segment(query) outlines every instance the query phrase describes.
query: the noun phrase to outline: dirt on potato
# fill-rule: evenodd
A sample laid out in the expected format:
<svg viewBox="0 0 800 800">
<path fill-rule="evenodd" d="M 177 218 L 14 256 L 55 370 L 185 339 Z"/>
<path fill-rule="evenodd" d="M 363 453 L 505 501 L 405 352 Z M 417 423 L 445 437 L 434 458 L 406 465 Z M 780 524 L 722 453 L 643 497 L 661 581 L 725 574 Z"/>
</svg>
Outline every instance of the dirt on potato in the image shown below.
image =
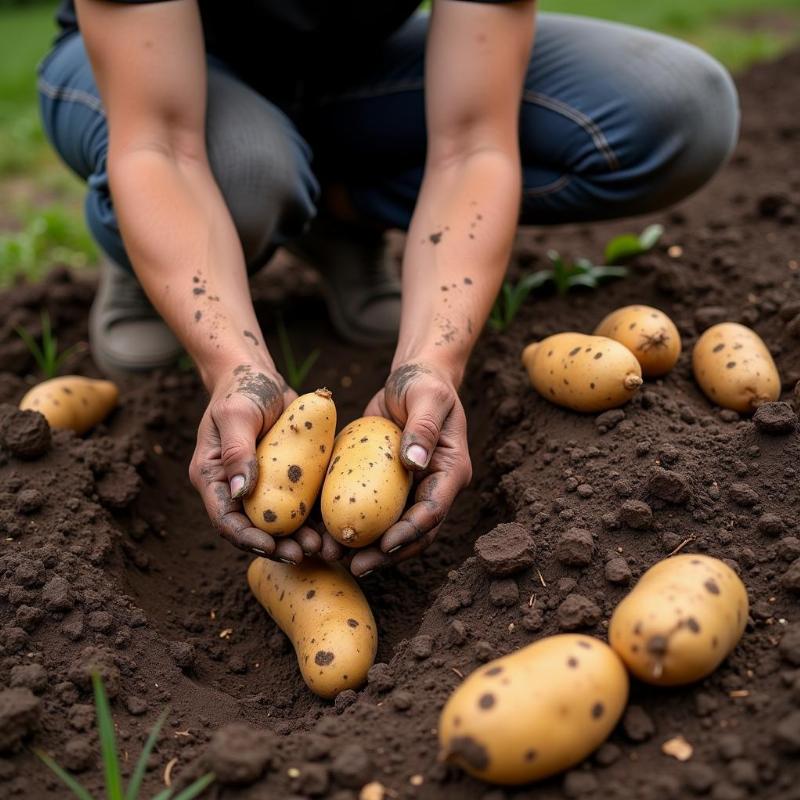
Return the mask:
<svg viewBox="0 0 800 800">
<path fill-rule="evenodd" d="M 218 778 L 207 797 L 356 800 L 365 784 L 377 782 L 364 797 L 488 800 L 547 798 L 800 798 L 800 444 L 794 389 L 800 375 L 800 126 L 795 99 L 800 53 L 752 70 L 739 81 L 744 113 L 742 141 L 732 161 L 712 184 L 684 205 L 656 217 L 668 230 L 658 250 L 635 260 L 630 277 L 596 291 L 529 302 L 506 334 L 484 334 L 463 385 L 475 474 L 434 544 L 421 558 L 362 581 L 380 631 L 379 653 L 366 688 L 323 702 L 304 687 L 290 646 L 246 588 L 247 557 L 216 537 L 186 476 L 204 397 L 191 370 L 167 372 L 123 383 L 120 408 L 85 437 L 49 431 L 14 407 L 32 381 L 33 363 L 13 329 L 21 323 L 36 333 L 40 308 L 48 309 L 62 347 L 84 341 L 93 284 L 58 268 L 41 285 L 20 284 L 0 295 L 0 403 L 0 488 L 0 797 L 66 798 L 67 792 L 29 750 L 43 747 L 98 795 L 103 787 L 90 687 L 92 671 L 101 673 L 112 701 L 125 774 L 130 774 L 147 732 L 165 705 L 172 709 L 144 782 L 147 797 L 163 786 L 165 772 L 177 786 L 211 768 Z M 630 708 L 609 741 L 581 766 L 534 787 L 497 790 L 437 762 L 436 725 L 440 707 L 463 677 L 492 658 L 561 630 L 605 636 L 610 613 L 632 583 L 653 563 L 678 550 L 722 557 L 740 573 L 748 589 L 752 612 L 742 643 L 714 674 L 694 686 L 661 690 L 633 682 Z M 526 342 L 569 328 L 590 332 L 609 310 L 631 303 L 655 304 L 676 320 L 685 348 L 674 372 L 645 384 L 629 405 L 597 415 L 580 415 L 549 404 L 532 391 L 518 357 Z M 342 425 L 359 416 L 387 373 L 391 350 L 368 351 L 337 344 L 327 323 L 317 282 L 306 268 L 281 258 L 254 281 L 257 310 L 272 345 L 274 308 L 282 306 L 297 353 L 323 348 L 307 388 L 332 388 Z M 783 378 L 782 401 L 749 418 L 711 406 L 691 378 L 691 347 L 702 330 L 724 319 L 751 325 L 770 347 Z M 544 265 L 546 249 L 599 258 L 608 236 L 644 225 L 640 221 L 521 232 L 511 274 Z M 85 350 L 71 357 L 68 372 L 98 376 Z"/>
</svg>

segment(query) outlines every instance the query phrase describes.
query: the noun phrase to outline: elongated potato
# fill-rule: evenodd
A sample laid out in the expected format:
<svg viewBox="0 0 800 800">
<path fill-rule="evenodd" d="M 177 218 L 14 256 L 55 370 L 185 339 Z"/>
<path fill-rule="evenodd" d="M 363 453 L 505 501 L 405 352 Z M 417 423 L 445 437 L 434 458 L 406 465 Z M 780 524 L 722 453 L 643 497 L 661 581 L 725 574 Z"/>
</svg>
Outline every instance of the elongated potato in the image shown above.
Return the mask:
<svg viewBox="0 0 800 800">
<path fill-rule="evenodd" d="M 735 572 L 722 561 L 704 555 L 682 554 L 661 561 L 649 569 L 613 612 L 609 628 L 609 642 L 635 676 L 646 682 L 665 686 L 685 684 L 698 680 L 713 672 L 735 647 L 744 632 L 748 614 L 748 599 L 744 585 Z"/>
<path fill-rule="evenodd" d="M 581 412 L 595 412 L 617 407 L 630 400 L 642 383 L 641 367 L 633 354 L 623 345 L 609 338 L 569 332 L 553 335 L 539 342 L 529 344 L 523 351 L 522 360 L 535 390 L 552 402 Z"/>
<path fill-rule="evenodd" d="M 709 399 L 720 406 L 744 413 L 751 412 L 763 403 L 777 400 L 780 396 L 781 382 L 777 368 L 765 343 L 753 330 L 737 323 L 725 322 L 710 327 L 702 334 L 695 345 L 692 357 L 695 379 Z"/>
<path fill-rule="evenodd" d="M 111 381 L 93 379 L 80 376 L 70 375 L 47 380 L 35 386 L 26 393 L 19 405 L 20 410 L 34 410 L 43 414 L 52 428 L 69 429 L 82 434 L 103 420 L 117 405 L 119 394 L 117 386 Z"/>
<path fill-rule="evenodd" d="M 519 784 L 547 777 L 577 764 L 593 751 L 609 736 L 623 712 L 628 697 L 628 676 L 620 659 L 603 641 L 586 635 L 564 634 L 546 638 L 481 667 L 470 675 L 451 695 L 442 712 L 439 723 L 440 758 L 461 767 L 478 779 L 500 784 Z"/>
<path fill-rule="evenodd" d="M 595 335 L 608 337 L 623 344 L 632 352 L 639 362 L 645 377 L 657 377 L 668 373 L 676 364 L 681 352 L 681 339 L 677 328 L 671 319 L 662 311 L 654 307 L 642 305 L 631 305 L 613 311 L 602 320 L 594 331 Z"/>
<path fill-rule="evenodd" d="M 309 688 L 321 697 L 332 698 L 345 689 L 354 689 L 363 684 L 377 652 L 377 628 L 368 602 L 351 574 L 339 564 L 329 564 L 307 557 L 298 567 L 257 558 L 250 564 L 247 574 L 248 583 L 254 595 L 293 644 L 302 676 Z"/>
<path fill-rule="evenodd" d="M 368 545 L 384 533 L 402 514 L 411 484 L 411 475 L 400 460 L 401 430 L 390 420 L 376 416 L 357 419 L 344 428 L 336 438 L 331 460 L 322 490 L 321 503 L 322 518 L 329 533 L 340 543 L 356 548 Z"/>
<path fill-rule="evenodd" d="M 245 512 L 255 526 L 274 536 L 290 535 L 303 524 L 318 496 L 331 454 L 336 427 L 336 409 L 328 389 L 319 389 L 314 392 L 300 396 L 292 402 L 258 445 L 257 452 L 259 473 L 256 485 L 244 502 Z"/>
</svg>

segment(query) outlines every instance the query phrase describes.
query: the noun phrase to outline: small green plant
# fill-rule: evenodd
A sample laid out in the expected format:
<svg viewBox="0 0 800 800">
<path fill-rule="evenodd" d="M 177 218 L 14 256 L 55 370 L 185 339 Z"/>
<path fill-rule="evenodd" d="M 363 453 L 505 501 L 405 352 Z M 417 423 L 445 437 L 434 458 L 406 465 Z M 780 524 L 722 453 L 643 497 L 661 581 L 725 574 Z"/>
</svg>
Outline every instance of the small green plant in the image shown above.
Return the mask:
<svg viewBox="0 0 800 800">
<path fill-rule="evenodd" d="M 96 674 L 92 676 L 98 730 L 105 777 L 105 800 L 138 800 L 148 761 L 168 713 L 168 708 L 162 712 L 149 734 L 126 789 L 123 786 L 113 720 L 102 679 Z M 40 750 L 33 750 L 37 756 L 71 791 L 80 800 L 94 800 L 93 796 L 70 774 L 59 765 L 52 757 Z M 208 773 L 195 781 L 176 795 L 173 789 L 168 787 L 154 796 L 151 800 L 191 800 L 197 797 L 214 781 L 215 777 L 212 773 Z"/>
<path fill-rule="evenodd" d="M 282 315 L 278 314 L 277 319 L 277 329 L 285 372 L 284 376 L 289 384 L 298 393 L 304 381 L 320 354 L 319 349 L 315 349 L 309 353 L 303 361 L 298 365 Z"/>
<path fill-rule="evenodd" d="M 522 305 L 533 290 L 539 288 L 550 279 L 549 271 L 543 270 L 525 275 L 515 284 L 509 281 L 505 281 L 491 311 L 488 323 L 491 328 L 499 333 L 505 331 L 513 321 Z"/>
<path fill-rule="evenodd" d="M 59 354 L 57 337 L 53 333 L 48 311 L 41 311 L 41 345 L 26 328 L 18 326 L 14 329 L 26 345 L 33 356 L 43 376 L 47 379 L 56 377 L 63 363 L 70 355 L 76 351 L 77 346 L 70 347 Z"/>
<path fill-rule="evenodd" d="M 586 258 L 577 258 L 574 262 L 566 261 L 556 250 L 548 250 L 547 255 L 553 265 L 551 270 L 547 270 L 549 280 L 553 282 L 559 295 L 565 295 L 574 287 L 596 288 L 603 279 L 626 277 L 628 271 L 625 267 L 614 265 L 595 265 Z"/>
<path fill-rule="evenodd" d="M 655 223 L 645 228 L 638 236 L 634 234 L 623 234 L 611 239 L 605 247 L 604 256 L 605 264 L 617 264 L 649 251 L 657 244 L 664 232 L 663 226 Z"/>
</svg>

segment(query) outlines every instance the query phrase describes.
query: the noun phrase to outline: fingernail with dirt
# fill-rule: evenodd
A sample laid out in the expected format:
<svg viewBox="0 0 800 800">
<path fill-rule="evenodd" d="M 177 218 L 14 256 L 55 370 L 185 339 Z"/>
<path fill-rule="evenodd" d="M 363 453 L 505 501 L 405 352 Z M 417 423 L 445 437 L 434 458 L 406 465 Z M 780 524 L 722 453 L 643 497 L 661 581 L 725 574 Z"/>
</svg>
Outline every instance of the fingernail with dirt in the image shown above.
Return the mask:
<svg viewBox="0 0 800 800">
<path fill-rule="evenodd" d="M 230 491 L 233 499 L 239 499 L 243 493 L 245 486 L 245 475 L 237 474 L 230 481 Z"/>
<path fill-rule="evenodd" d="M 406 458 L 408 462 L 420 468 L 426 468 L 428 461 L 428 453 L 421 445 L 413 444 L 406 449 Z"/>
</svg>

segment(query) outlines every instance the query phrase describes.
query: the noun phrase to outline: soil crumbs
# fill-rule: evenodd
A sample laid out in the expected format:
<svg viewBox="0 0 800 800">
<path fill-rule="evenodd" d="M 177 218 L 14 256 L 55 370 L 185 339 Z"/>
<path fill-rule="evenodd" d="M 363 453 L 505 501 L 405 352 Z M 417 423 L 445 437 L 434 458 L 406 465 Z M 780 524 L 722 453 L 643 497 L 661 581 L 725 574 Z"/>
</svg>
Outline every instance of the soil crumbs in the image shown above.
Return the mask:
<svg viewBox="0 0 800 800">
<path fill-rule="evenodd" d="M 506 798 L 800 798 L 800 438 L 794 412 L 781 405 L 750 419 L 712 407 L 691 380 L 690 351 L 700 331 L 727 318 L 755 327 L 777 358 L 788 403 L 800 374 L 800 123 L 794 103 L 800 53 L 752 70 L 742 80 L 743 138 L 730 166 L 701 194 L 657 219 L 667 225 L 665 246 L 635 261 L 631 277 L 592 293 L 530 302 L 507 334 L 485 333 L 462 390 L 470 419 L 475 481 L 459 500 L 438 541 L 422 558 L 363 581 L 382 633 L 379 657 L 362 692 L 344 692 L 333 705 L 318 700 L 303 686 L 288 642 L 249 594 L 244 577 L 248 558 L 215 537 L 185 476 L 204 397 L 194 373 L 174 371 L 129 382 L 117 413 L 85 438 L 46 429 L 8 404 L 0 417 L 0 797 L 64 797 L 68 794 L 29 750 L 43 748 L 96 792 L 103 791 L 89 676 L 99 670 L 112 700 L 125 773 L 129 775 L 148 731 L 165 705 L 170 719 L 149 764 L 147 795 L 163 787 L 165 772 L 179 787 L 210 768 L 218 778 L 208 797 L 354 799 L 364 797 L 502 800 Z M 697 685 L 664 691 L 633 683 L 630 709 L 609 741 L 583 765 L 534 787 L 492 789 L 437 761 L 435 729 L 439 710 L 453 688 L 480 664 L 544 636 L 573 629 L 604 637 L 612 608 L 645 569 L 676 550 L 721 556 L 737 569 L 749 588 L 751 616 L 743 642 L 717 672 Z M 518 361 L 525 342 L 567 328 L 589 331 L 609 310 L 632 301 L 657 305 L 673 316 L 685 341 L 679 365 L 666 379 L 648 383 L 627 407 L 592 417 L 566 412 L 535 396 Z M 262 320 L 279 304 L 291 306 L 292 336 L 297 351 L 324 344 L 314 381 L 333 388 L 342 421 L 357 417 L 387 371 L 390 350 L 366 353 L 335 343 L 326 322 L 317 286 L 304 268 L 262 272 L 253 288 Z M 84 339 L 93 286 L 57 269 L 41 285 L 18 285 L 0 296 L 0 402 L 18 403 L 33 365 L 13 327 L 24 324 L 35 334 L 41 308 L 48 308 L 63 347 Z M 520 233 L 511 277 L 543 260 L 548 246 L 575 255 L 598 255 L 609 235 L 641 225 L 630 222 Z M 663 743 L 678 736 L 691 744 L 692 757 L 683 764 L 661 752 Z M 69 368 L 94 375 L 88 355 L 77 352 Z"/>
</svg>

